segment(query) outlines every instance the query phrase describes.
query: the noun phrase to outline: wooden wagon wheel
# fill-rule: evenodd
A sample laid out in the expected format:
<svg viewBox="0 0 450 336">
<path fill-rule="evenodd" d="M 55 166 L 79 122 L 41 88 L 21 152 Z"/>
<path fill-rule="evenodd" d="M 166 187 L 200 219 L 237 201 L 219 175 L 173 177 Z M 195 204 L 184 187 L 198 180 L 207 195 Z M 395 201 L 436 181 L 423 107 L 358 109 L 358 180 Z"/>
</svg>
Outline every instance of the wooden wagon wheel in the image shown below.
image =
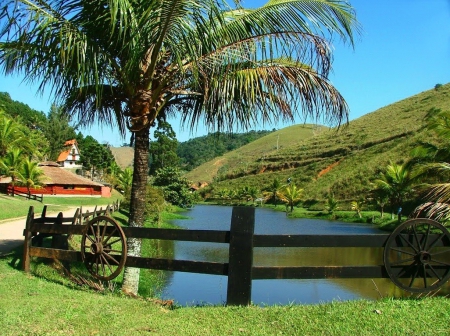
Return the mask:
<svg viewBox="0 0 450 336">
<path fill-rule="evenodd" d="M 113 219 L 107 216 L 97 216 L 88 223 L 82 237 L 81 248 L 82 259 L 89 272 L 97 279 L 105 281 L 111 280 L 118 276 L 122 270 L 126 261 L 127 251 L 126 238 L 124 233 L 119 224 Z"/>
<path fill-rule="evenodd" d="M 418 293 L 428 292 L 440 288 L 450 277 L 450 233 L 444 226 L 434 220 L 426 219 L 412 219 L 403 223 L 396 228 L 389 237 L 384 248 L 384 264 L 391 280 L 399 287 L 407 291 Z"/>
</svg>

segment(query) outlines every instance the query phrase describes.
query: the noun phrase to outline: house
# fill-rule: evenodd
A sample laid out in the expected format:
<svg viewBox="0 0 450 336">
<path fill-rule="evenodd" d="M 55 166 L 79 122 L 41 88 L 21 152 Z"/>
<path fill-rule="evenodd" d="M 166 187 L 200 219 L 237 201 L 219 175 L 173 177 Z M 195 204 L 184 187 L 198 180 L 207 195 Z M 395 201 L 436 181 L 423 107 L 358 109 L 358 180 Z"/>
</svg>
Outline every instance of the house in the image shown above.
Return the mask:
<svg viewBox="0 0 450 336">
<path fill-rule="evenodd" d="M 31 194 L 46 195 L 69 196 L 86 196 L 111 197 L 111 189 L 110 187 L 100 183 L 92 181 L 62 168 L 57 162 L 43 162 L 39 164 L 39 168 L 43 171 L 45 177 L 43 179 L 43 186 L 39 188 L 34 188 L 30 190 Z M 19 192 L 26 193 L 28 188 L 16 185 L 14 189 Z M 10 185 L 8 185 L 7 191 L 10 192 Z"/>
<path fill-rule="evenodd" d="M 64 168 L 82 168 L 82 164 L 80 162 L 80 153 L 76 139 L 72 139 L 65 142 L 64 146 L 65 148 L 60 154 L 57 160 L 57 163 Z"/>
</svg>

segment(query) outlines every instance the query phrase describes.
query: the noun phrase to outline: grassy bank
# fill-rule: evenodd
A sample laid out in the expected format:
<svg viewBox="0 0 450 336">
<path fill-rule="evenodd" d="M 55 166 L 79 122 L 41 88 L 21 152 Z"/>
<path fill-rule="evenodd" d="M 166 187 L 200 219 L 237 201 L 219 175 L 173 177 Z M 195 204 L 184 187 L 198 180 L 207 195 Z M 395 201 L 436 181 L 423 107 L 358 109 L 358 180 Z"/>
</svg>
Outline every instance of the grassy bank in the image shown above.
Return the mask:
<svg viewBox="0 0 450 336">
<path fill-rule="evenodd" d="M 169 309 L 151 300 L 137 299 L 110 292 L 100 293 L 78 286 L 69 287 L 45 278 L 26 274 L 16 269 L 13 255 L 0 258 L 0 317 L 0 327 L 3 335 L 141 335 L 145 334 L 160 335 L 325 335 L 448 335 L 450 331 L 450 300 L 446 298 L 433 298 L 398 300 L 384 299 L 377 301 L 368 301 L 364 300 L 311 305 L 229 307 L 215 306 L 193 307 L 175 307 Z"/>
</svg>

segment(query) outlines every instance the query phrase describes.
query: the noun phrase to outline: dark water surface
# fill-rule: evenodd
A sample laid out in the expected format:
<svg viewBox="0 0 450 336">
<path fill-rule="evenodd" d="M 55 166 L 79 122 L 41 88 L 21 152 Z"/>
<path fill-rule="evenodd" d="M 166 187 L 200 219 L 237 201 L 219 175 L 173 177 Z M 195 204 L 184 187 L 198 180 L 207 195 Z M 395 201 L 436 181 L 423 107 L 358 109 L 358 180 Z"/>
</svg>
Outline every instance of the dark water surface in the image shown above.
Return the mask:
<svg viewBox="0 0 450 336">
<path fill-rule="evenodd" d="M 260 305 L 288 304 L 292 303 L 310 304 L 337 300 L 376 299 L 381 296 L 398 297 L 411 295 L 396 287 L 389 279 L 339 279 L 299 280 L 295 279 L 277 280 L 252 280 L 252 303 Z M 294 266 L 353 265 L 382 265 L 382 248 L 254 248 L 254 266 Z M 255 234 L 314 234 L 321 235 L 366 234 L 383 233 L 374 226 L 367 224 L 351 224 L 342 222 L 311 219 L 297 219 L 287 218 L 285 214 L 264 208 L 255 208 Z M 226 303 L 227 277 L 223 276 L 176 272 L 167 272 L 167 284 L 160 296 L 165 299 L 174 299 L 179 305 L 220 304 Z M 230 230 L 232 207 L 198 205 L 184 214 L 191 219 L 174 221 L 175 225 L 188 229 L 219 230 Z M 173 244 L 174 259 L 221 262 L 228 262 L 228 244 L 189 242 L 177 242 Z"/>
</svg>

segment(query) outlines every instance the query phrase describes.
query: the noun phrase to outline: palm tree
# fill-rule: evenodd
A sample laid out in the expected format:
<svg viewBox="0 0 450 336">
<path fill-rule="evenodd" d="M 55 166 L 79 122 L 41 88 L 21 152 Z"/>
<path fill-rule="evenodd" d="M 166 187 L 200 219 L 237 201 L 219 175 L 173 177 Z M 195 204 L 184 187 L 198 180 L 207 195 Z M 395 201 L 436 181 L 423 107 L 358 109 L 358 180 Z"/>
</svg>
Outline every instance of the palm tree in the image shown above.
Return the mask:
<svg viewBox="0 0 450 336">
<path fill-rule="evenodd" d="M 24 159 L 22 150 L 16 148 L 6 153 L 6 155 L 2 158 L 0 158 L 0 170 L 2 170 L 6 176 L 10 177 L 11 179 L 12 192 L 12 196 L 14 196 L 15 189 L 15 184 L 18 179 L 23 181 L 23 177 L 21 176 L 20 169 Z"/>
<path fill-rule="evenodd" d="M 118 187 L 122 190 L 124 197 L 126 198 L 130 197 L 132 187 L 133 177 L 133 172 L 132 168 L 127 168 L 122 171 L 119 172 L 117 178 Z"/>
<path fill-rule="evenodd" d="M 3 25 L 0 35 L 0 65 L 7 74 L 24 74 L 26 82 L 38 82 L 41 93 L 48 85 L 69 114 L 76 115 L 82 124 L 98 123 L 117 126 L 122 135 L 127 127 L 133 133 L 135 150 L 129 221 L 129 226 L 142 226 L 145 219 L 145 199 L 148 174 L 149 130 L 157 120 L 164 120 L 168 115 L 179 114 L 184 123 L 193 128 L 201 120 L 211 129 L 231 129 L 237 125 L 245 129 L 257 122 L 273 122 L 280 119 L 293 121 L 297 113 L 314 118 L 324 117 L 324 122 L 338 122 L 348 119 L 348 108 L 344 99 L 328 79 L 331 68 L 332 49 L 328 43 L 337 36 L 353 45 L 353 32 L 359 28 L 352 7 L 344 0 L 302 0 L 270 1 L 258 9 L 244 9 L 238 0 L 232 8 L 225 1 L 189 0 L 112 0 L 108 1 L 64 0 L 9 0 L 3 2 L 0 17 Z M 124 276 L 123 289 L 136 294 L 140 270 L 126 268 Z M 127 240 L 129 255 L 140 255 L 140 240 L 131 238 Z"/>
<path fill-rule="evenodd" d="M 22 149 L 22 151 L 33 152 L 33 146 L 26 135 L 22 131 L 20 124 L 8 117 L 0 109 L 0 157 L 4 157 L 8 151 L 15 149 Z"/>
<path fill-rule="evenodd" d="M 386 168 L 384 172 L 380 173 L 379 178 L 374 181 L 374 183 L 379 191 L 385 193 L 389 197 L 392 213 L 394 209 L 398 209 L 398 216 L 401 221 L 401 209 L 404 200 L 412 191 L 412 187 L 416 180 L 416 177 L 407 163 L 402 165 L 391 163 Z"/>
<path fill-rule="evenodd" d="M 42 169 L 38 167 L 38 163 L 30 160 L 31 159 L 25 159 L 22 163 L 20 170 L 20 177 L 21 179 L 19 183 L 25 185 L 27 188 L 28 194 L 28 198 L 30 198 L 31 193 L 30 189 L 36 186 L 39 186 L 43 183 L 44 173 Z"/>
<path fill-rule="evenodd" d="M 276 208 L 277 203 L 277 199 L 281 198 L 280 197 L 280 192 L 283 186 L 280 181 L 277 177 L 275 177 L 270 185 L 267 187 L 265 192 L 263 193 L 266 200 L 271 199 L 274 201 L 274 205 Z"/>
<path fill-rule="evenodd" d="M 330 193 L 327 198 L 325 205 L 325 207 L 329 214 L 334 218 L 334 212 L 339 209 L 338 202 L 335 198 L 333 193 Z"/>
<path fill-rule="evenodd" d="M 362 215 L 361 213 L 363 208 L 364 202 L 365 201 L 360 200 L 358 201 L 352 201 L 351 204 L 351 210 L 356 211 L 356 212 L 360 219 L 361 217 L 362 219 Z"/>
<path fill-rule="evenodd" d="M 290 185 L 285 187 L 283 192 L 281 193 L 280 194 L 280 199 L 287 204 L 290 208 L 290 212 L 293 212 L 293 209 L 296 204 L 302 199 L 303 195 L 303 189 L 297 188 L 297 186 L 293 184 Z"/>
</svg>

